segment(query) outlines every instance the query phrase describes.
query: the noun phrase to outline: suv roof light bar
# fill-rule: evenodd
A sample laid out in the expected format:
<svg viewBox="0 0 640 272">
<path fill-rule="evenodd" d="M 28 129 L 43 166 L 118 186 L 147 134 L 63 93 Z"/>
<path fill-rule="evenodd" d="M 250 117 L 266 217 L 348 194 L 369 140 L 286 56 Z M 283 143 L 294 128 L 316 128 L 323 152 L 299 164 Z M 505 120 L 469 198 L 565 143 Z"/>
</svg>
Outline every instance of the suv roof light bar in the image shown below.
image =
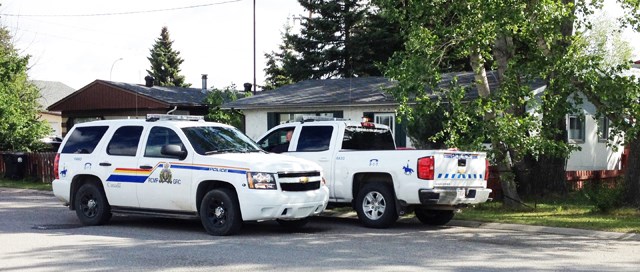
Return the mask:
<svg viewBox="0 0 640 272">
<path fill-rule="evenodd" d="M 147 114 L 147 116 L 146 121 L 151 122 L 160 121 L 158 120 L 166 121 L 170 120 L 185 121 L 204 121 L 204 116 L 190 115 L 182 115 L 160 114 Z"/>
</svg>

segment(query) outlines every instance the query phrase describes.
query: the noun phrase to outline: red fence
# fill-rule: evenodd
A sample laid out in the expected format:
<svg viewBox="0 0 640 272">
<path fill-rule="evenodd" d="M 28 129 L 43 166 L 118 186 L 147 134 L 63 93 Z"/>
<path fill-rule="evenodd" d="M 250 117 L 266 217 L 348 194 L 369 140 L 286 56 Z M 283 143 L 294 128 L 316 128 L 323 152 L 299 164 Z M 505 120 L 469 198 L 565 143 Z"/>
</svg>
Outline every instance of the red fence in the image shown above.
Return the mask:
<svg viewBox="0 0 640 272">
<path fill-rule="evenodd" d="M 15 166 L 20 168 L 19 171 L 24 174 L 24 178 L 37 179 L 44 183 L 50 183 L 54 178 L 53 163 L 54 163 L 56 152 L 37 152 L 35 153 L 24 153 L 25 159 Z M 5 163 L 6 153 L 2 153 L 0 156 L 0 176 L 4 177 L 7 172 L 7 164 Z"/>
<path fill-rule="evenodd" d="M 615 185 L 616 179 L 620 177 L 624 174 L 624 170 L 581 170 L 579 171 L 566 171 L 566 177 L 568 189 L 573 191 L 583 189 L 586 182 L 595 181 L 599 181 L 610 186 Z M 502 199 L 502 190 L 498 171 L 496 167 L 490 167 L 490 172 L 489 179 L 487 183 L 487 187 L 493 190 L 491 196 L 495 199 Z"/>
</svg>

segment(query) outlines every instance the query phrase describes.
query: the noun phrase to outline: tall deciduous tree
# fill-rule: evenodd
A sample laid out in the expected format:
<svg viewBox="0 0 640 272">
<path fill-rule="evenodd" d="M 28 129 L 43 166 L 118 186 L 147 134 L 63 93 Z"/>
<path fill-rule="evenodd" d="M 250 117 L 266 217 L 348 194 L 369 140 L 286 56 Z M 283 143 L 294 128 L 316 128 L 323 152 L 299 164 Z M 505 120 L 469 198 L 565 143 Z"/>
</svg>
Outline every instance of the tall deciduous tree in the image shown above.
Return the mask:
<svg viewBox="0 0 640 272">
<path fill-rule="evenodd" d="M 179 73 L 181 72 L 180 66 L 184 60 L 179 57 L 180 52 L 173 49 L 173 42 L 170 38 L 168 29 L 166 26 L 162 28 L 160 36 L 155 42 L 153 46 L 150 50 L 150 57 L 146 58 L 150 61 L 151 66 L 147 73 L 154 78 L 154 84 L 160 86 L 166 86 L 189 87 L 190 84 L 185 83 L 185 77 Z"/>
<path fill-rule="evenodd" d="M 301 29 L 299 34 L 293 34 L 288 26 L 283 35 L 283 42 L 278 51 L 266 55 L 268 62 L 265 70 L 267 77 L 267 86 L 277 86 L 309 79 L 342 78 L 364 76 L 378 76 L 383 75 L 378 64 L 385 63 L 394 52 L 402 49 L 403 40 L 399 29 L 399 25 L 379 15 L 378 10 L 367 1 L 355 0 L 299 0 L 300 4 L 309 11 L 309 15 L 301 18 Z"/>
<path fill-rule="evenodd" d="M 452 111 L 466 114 L 462 116 L 482 116 L 485 129 L 478 131 L 477 137 L 487 137 L 487 141 L 491 142 L 493 157 L 499 169 L 506 205 L 515 205 L 519 200 L 515 179 L 516 175 L 530 177 L 528 185 L 530 193 L 566 193 L 565 176 L 566 159 L 575 146 L 567 144 L 566 125 L 566 114 L 576 113 L 581 100 L 576 94 L 591 82 L 576 83 L 577 77 L 595 68 L 587 65 L 594 58 L 584 57 L 584 44 L 574 42 L 582 33 L 573 31 L 585 22 L 581 20 L 600 7 L 601 1 L 579 1 L 567 0 L 545 1 L 488 0 L 474 1 L 408 1 L 378 0 L 384 13 L 400 22 L 409 39 L 405 45 L 405 52 L 397 53 L 390 63 L 387 75 L 399 81 L 399 86 L 392 91 L 401 103 L 400 112 L 406 114 L 409 121 L 416 107 L 408 107 L 408 97 L 415 97 L 415 101 L 424 108 L 436 107 L 443 104 L 432 100 L 432 93 L 440 92 L 451 101 L 447 105 L 460 105 Z M 454 82 L 451 88 L 441 88 L 440 81 L 441 64 L 447 55 L 466 56 L 475 75 L 475 88 L 480 99 L 473 103 L 457 103 L 462 97 L 449 90 L 456 90 Z M 445 127 L 457 127 L 461 129 L 448 131 L 452 134 L 472 133 L 471 125 L 475 118 L 459 118 L 454 114 Z M 540 94 L 533 94 L 531 87 L 534 81 L 542 81 L 547 88 Z M 446 135 L 449 142 L 465 138 Z M 494 76 L 499 84 L 491 85 L 488 76 Z M 531 112 L 542 117 L 540 122 Z M 458 146 L 465 143 L 453 142 Z"/>
<path fill-rule="evenodd" d="M 40 147 L 39 140 L 52 130 L 44 121 L 39 120 L 39 112 L 40 106 L 37 100 L 40 96 L 38 88 L 28 80 L 27 71 L 29 56 L 20 56 L 12 43 L 10 34 L 6 28 L 0 26 L 0 120 L 0 150 L 21 151 L 30 151 Z"/>
</svg>

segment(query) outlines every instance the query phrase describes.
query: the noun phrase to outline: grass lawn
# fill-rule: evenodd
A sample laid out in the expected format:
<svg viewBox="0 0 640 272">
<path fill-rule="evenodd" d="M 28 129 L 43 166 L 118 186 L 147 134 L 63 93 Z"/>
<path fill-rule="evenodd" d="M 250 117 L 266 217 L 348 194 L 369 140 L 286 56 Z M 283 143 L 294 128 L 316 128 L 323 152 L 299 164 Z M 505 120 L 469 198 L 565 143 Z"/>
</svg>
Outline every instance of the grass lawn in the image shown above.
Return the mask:
<svg viewBox="0 0 640 272">
<path fill-rule="evenodd" d="M 507 209 L 502 207 L 502 203 L 498 202 L 492 202 L 479 205 L 473 208 L 463 209 L 461 213 L 456 214 L 454 219 L 459 220 L 471 220 L 475 221 L 522 224 L 532 225 L 586 229 L 627 233 L 640 233 L 640 210 L 633 208 L 618 208 L 605 213 L 596 211 L 595 206 L 580 192 L 575 192 L 564 198 L 547 199 L 534 201 L 525 201 L 528 207 L 524 207 L 516 209 Z"/>
<path fill-rule="evenodd" d="M 0 187 L 16 188 L 25 189 L 31 189 L 38 190 L 51 191 L 52 189 L 51 183 L 43 183 L 40 181 L 26 179 L 24 180 L 14 180 L 2 178 L 0 178 Z"/>
</svg>

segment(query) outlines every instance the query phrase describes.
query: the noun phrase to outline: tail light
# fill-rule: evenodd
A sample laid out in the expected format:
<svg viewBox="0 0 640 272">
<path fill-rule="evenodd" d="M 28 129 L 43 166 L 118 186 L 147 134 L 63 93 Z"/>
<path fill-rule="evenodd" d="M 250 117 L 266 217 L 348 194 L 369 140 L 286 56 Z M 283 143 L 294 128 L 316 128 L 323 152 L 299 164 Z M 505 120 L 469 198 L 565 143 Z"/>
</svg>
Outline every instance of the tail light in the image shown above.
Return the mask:
<svg viewBox="0 0 640 272">
<path fill-rule="evenodd" d="M 432 156 L 428 156 L 430 157 L 425 157 L 418 159 L 418 178 L 428 180 L 433 180 L 434 178 L 434 157 Z"/>
<path fill-rule="evenodd" d="M 488 181 L 489 177 L 490 165 L 489 160 L 485 160 L 486 163 L 485 172 L 484 180 Z"/>
<path fill-rule="evenodd" d="M 54 173 L 54 177 L 55 179 L 59 179 L 59 158 L 60 154 L 58 153 L 57 152 L 54 161 L 53 169 Z"/>
</svg>

